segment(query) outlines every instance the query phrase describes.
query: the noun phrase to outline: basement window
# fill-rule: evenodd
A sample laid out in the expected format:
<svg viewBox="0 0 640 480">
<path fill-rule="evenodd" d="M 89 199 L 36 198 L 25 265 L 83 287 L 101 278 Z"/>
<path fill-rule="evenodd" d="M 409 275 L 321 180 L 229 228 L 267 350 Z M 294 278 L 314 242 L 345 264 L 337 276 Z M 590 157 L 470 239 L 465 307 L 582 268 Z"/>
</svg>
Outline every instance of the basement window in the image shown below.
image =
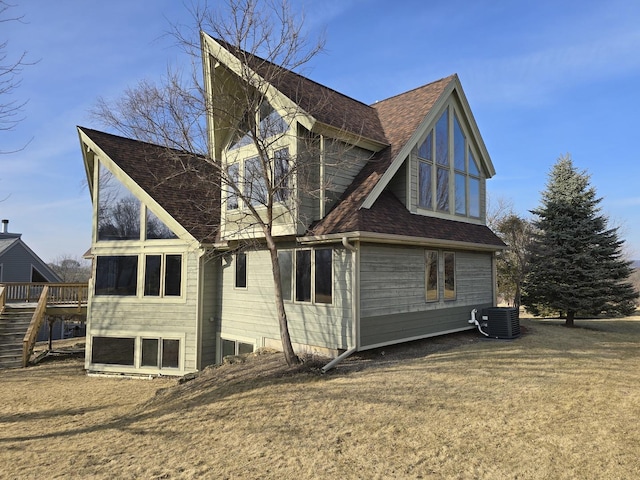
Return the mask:
<svg viewBox="0 0 640 480">
<path fill-rule="evenodd" d="M 100 364 L 117 365 L 134 366 L 135 338 L 129 337 L 107 337 L 97 336 L 92 338 L 92 345 L 91 362 L 94 364 Z"/>
<path fill-rule="evenodd" d="M 254 345 L 250 343 L 234 340 L 226 339 L 222 339 L 222 358 L 228 356 L 241 355 L 251 353 L 254 351 Z"/>
</svg>

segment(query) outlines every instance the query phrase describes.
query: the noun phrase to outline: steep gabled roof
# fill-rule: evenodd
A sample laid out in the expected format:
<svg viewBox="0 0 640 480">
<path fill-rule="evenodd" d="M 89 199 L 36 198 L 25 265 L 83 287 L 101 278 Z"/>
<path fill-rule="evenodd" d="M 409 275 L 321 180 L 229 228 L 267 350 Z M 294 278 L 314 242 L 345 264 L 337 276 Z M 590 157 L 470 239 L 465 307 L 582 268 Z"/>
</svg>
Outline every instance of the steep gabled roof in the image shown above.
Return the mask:
<svg viewBox="0 0 640 480">
<path fill-rule="evenodd" d="M 391 146 L 391 157 L 395 158 L 400 151 L 415 133 L 436 104 L 442 97 L 445 90 L 458 76 L 452 75 L 447 77 L 406 92 L 375 103 L 372 106 L 377 112 L 386 136 Z"/>
<path fill-rule="evenodd" d="M 29 264 L 25 265 L 27 268 L 32 267 L 36 267 L 39 272 L 49 281 L 54 282 L 58 282 L 62 281 L 59 275 L 48 266 L 46 262 L 39 257 L 22 239 L 21 234 L 9 233 L 0 233 L 0 261 L 3 257 L 8 258 L 25 255 L 30 259 Z M 4 281 L 19 281 L 16 279 L 7 278 L 5 273 Z M 20 281 L 24 281 L 24 275 Z M 17 274 L 21 276 L 19 272 Z"/>
<path fill-rule="evenodd" d="M 377 142 L 382 145 L 389 145 L 376 111 L 372 107 L 287 69 L 279 66 L 254 54 L 244 51 L 224 41 L 205 34 L 208 41 L 214 42 L 247 65 L 252 70 L 305 112 L 317 121 L 341 131 L 346 131 L 353 135 Z"/>
<path fill-rule="evenodd" d="M 374 107 L 379 116 L 386 135 L 391 142 L 391 146 L 375 154 L 366 164 L 343 194 L 329 214 L 311 229 L 315 235 L 331 234 L 336 225 L 344 224 L 349 222 L 349 217 L 354 216 L 388 169 L 400 151 L 406 144 L 443 94 L 446 88 L 456 76 L 451 76 L 407 92 L 376 103 Z"/>
<path fill-rule="evenodd" d="M 374 154 L 343 194 L 328 216 L 315 226 L 314 230 L 327 230 L 326 226 L 339 223 L 361 208 L 368 197 L 373 203 L 372 193 L 385 174 L 390 177 L 388 170 L 394 162 L 398 163 L 398 156 L 428 117 L 439 101 L 447 100 L 445 93 L 460 85 L 456 74 L 381 101 L 369 106 L 259 57 L 207 35 L 207 39 L 247 64 L 250 68 L 264 79 L 269 79 L 272 86 L 305 111 L 314 116 L 316 120 L 340 130 L 345 130 L 389 146 Z"/>
<path fill-rule="evenodd" d="M 410 236 L 504 247 L 504 243 L 486 226 L 458 221 L 413 214 L 391 193 L 384 191 L 374 198 L 372 193 L 384 176 L 390 177 L 389 171 L 392 164 L 400 165 L 404 159 L 399 156 L 403 150 L 412 145 L 412 139 L 452 89 L 460 84 L 456 74 L 373 104 L 390 145 L 391 146 L 373 155 L 343 194 L 332 210 L 322 219 L 309 229 L 308 235 L 317 236 L 360 231 L 365 232 Z M 362 208 L 367 198 L 373 198 L 370 208 Z"/>
<path fill-rule="evenodd" d="M 77 128 L 83 134 L 143 190 L 155 200 L 166 212 L 198 241 L 208 243 L 215 241 L 219 227 L 220 211 L 220 189 L 216 169 L 203 158 L 193 154 L 82 127 Z"/>
</svg>

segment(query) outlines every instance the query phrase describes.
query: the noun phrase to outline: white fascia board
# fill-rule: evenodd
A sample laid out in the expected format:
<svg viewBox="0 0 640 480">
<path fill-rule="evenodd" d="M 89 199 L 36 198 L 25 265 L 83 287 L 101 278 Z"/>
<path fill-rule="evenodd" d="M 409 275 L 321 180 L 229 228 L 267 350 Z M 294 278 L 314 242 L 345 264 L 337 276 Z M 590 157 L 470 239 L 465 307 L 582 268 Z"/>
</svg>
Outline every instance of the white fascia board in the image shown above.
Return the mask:
<svg viewBox="0 0 640 480">
<path fill-rule="evenodd" d="M 315 132 L 323 135 L 326 137 L 344 142 L 350 145 L 356 146 L 372 152 L 378 152 L 389 146 L 389 144 L 380 142 L 339 128 L 325 123 L 317 122 Z"/>
<path fill-rule="evenodd" d="M 448 85 L 440 97 L 406 143 L 363 203 L 360 208 L 371 208 L 379 196 L 401 166 L 405 162 L 414 146 L 432 123 L 436 116 L 449 100 L 452 94 L 457 94 L 461 107 L 470 127 L 472 136 L 478 148 L 481 161 L 488 178 L 494 176 L 496 172 L 478 128 L 463 90 L 460 80 L 456 75 Z"/>
<path fill-rule="evenodd" d="M 494 252 L 503 250 L 509 247 L 504 246 L 490 245 L 458 241 L 445 240 L 441 239 L 400 235 L 356 231 L 352 232 L 325 235 L 301 237 L 297 241 L 302 244 L 324 244 L 340 242 L 345 237 L 350 241 L 354 240 L 371 243 L 379 243 L 395 245 L 418 246 L 437 248 L 448 248 L 464 250 Z"/>
<path fill-rule="evenodd" d="M 77 127 L 81 148 L 87 181 L 88 189 L 92 201 L 94 197 L 93 194 L 94 183 L 93 170 L 95 167 L 94 163 L 93 158 L 89 158 L 92 152 L 91 147 L 88 142 L 89 140 L 85 133 L 81 129 L 80 127 Z"/>
<path fill-rule="evenodd" d="M 259 89 L 267 88 L 263 93 L 276 109 L 286 112 L 289 111 L 296 111 L 296 116 L 295 121 L 301 123 L 307 130 L 311 131 L 317 120 L 307 112 L 304 111 L 290 99 L 253 70 L 248 70 L 257 78 L 262 81 L 253 86 Z M 205 32 L 201 32 L 201 36 L 203 45 L 203 54 L 209 55 L 226 66 L 237 75 L 240 81 L 244 81 L 242 73 L 243 68 L 249 68 L 247 65 L 243 65 L 241 61 Z M 210 79 L 205 79 L 205 86 L 209 88 Z M 207 94 L 211 95 L 211 91 Z"/>
<path fill-rule="evenodd" d="M 194 237 L 176 220 L 150 195 L 132 179 L 88 136 L 84 132 L 80 131 L 81 140 L 95 155 L 96 159 L 104 164 L 109 170 L 136 198 L 153 211 L 180 239 L 191 242 L 198 242 L 198 240 Z"/>
<path fill-rule="evenodd" d="M 485 171 L 488 179 L 494 176 L 496 172 L 489 154 L 487 150 L 467 99 L 461 84 L 456 75 L 456 90 L 462 109 L 470 127 L 472 136 L 477 145 L 483 166 L 485 167 Z"/>
</svg>

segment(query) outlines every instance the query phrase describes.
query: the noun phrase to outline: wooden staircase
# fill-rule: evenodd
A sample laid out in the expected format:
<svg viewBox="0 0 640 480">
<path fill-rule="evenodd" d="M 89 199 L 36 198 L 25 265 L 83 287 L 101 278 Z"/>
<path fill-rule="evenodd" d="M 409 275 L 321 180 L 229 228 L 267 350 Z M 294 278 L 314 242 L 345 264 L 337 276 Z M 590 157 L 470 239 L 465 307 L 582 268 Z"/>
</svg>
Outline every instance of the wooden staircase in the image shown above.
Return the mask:
<svg viewBox="0 0 640 480">
<path fill-rule="evenodd" d="M 0 315 L 0 369 L 11 368 L 23 367 L 23 342 L 36 308 L 35 304 L 32 308 L 13 308 L 7 305 Z"/>
</svg>

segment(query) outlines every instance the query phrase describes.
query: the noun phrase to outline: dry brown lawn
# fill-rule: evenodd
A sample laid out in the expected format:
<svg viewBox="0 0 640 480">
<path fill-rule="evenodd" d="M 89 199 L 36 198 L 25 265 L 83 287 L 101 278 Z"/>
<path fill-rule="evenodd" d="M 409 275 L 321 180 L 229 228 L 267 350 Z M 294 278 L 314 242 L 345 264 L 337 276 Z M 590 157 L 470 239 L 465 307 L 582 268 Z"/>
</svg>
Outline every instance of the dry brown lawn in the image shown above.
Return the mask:
<svg viewBox="0 0 640 480">
<path fill-rule="evenodd" d="M 565 329 L 557 321 L 521 320 L 527 334 L 514 341 L 484 340 L 474 331 L 371 352 L 349 359 L 333 371 L 321 376 L 311 362 L 295 372 L 286 368 L 279 355 L 265 354 L 248 359 L 246 363 L 207 369 L 195 380 L 180 384 L 174 379 L 141 380 L 87 377 L 78 358 L 48 361 L 27 369 L 0 371 L 0 477 L 5 478 L 210 478 L 247 479 L 260 478 L 297 479 L 327 478 L 592 479 L 640 479 L 640 351 L 640 316 L 631 319 L 577 321 L 582 328 Z"/>
</svg>

